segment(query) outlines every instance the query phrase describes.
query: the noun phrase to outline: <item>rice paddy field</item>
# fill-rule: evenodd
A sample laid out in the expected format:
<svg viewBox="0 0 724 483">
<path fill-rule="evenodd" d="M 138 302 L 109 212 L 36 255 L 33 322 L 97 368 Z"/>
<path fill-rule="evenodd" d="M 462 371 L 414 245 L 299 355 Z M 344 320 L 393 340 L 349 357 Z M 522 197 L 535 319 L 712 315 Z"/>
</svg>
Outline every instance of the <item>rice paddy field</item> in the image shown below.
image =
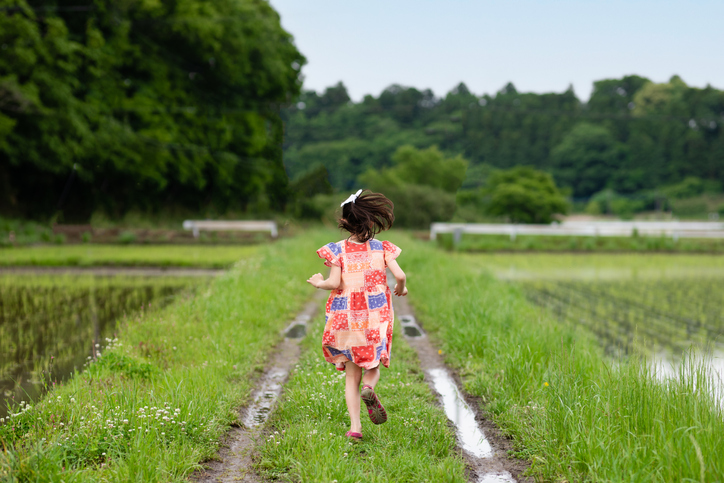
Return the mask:
<svg viewBox="0 0 724 483">
<path fill-rule="evenodd" d="M 394 231 L 385 237 L 404 249 L 398 261 L 408 275 L 409 299 L 423 328 L 464 383 L 465 391 L 481 400 L 481 408 L 515 443 L 511 456 L 530 462 L 529 474 L 538 481 L 724 481 L 724 413 L 720 364 L 722 351 L 724 258 L 715 255 L 482 253 L 451 252 Z M 117 265 L 231 267 L 218 278 L 172 278 L 0 275 L 0 379 L 6 411 L 0 418 L 0 481 L 185 481 L 207 458 L 213 458 L 230 426 L 237 423 L 237 408 L 248 403 L 253 382 L 282 336 L 281 331 L 313 293 L 305 278 L 324 269 L 313 250 L 341 236 L 331 231 L 309 231 L 301 236 L 257 247 L 233 247 L 236 251 L 213 251 L 227 247 L 55 247 L 2 250 L 0 264 Z M 399 336 L 391 370 L 383 370 L 380 385 L 392 419 L 382 427 L 365 427 L 366 442 L 352 446 L 343 438 L 347 423 L 342 380 L 333 368 L 322 363 L 317 344 L 322 323 L 318 320 L 302 345 L 303 354 L 255 449 L 254 470 L 265 478 L 282 481 L 467 481 L 465 462 L 456 448 L 454 433 L 425 383 L 414 353 Z"/>
</svg>

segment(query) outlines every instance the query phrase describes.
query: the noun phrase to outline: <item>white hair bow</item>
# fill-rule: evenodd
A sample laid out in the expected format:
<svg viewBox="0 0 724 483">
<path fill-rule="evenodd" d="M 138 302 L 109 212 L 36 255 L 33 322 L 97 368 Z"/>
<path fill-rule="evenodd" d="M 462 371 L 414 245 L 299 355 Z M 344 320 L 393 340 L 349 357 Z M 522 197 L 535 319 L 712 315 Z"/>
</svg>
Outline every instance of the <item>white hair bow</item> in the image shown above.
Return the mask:
<svg viewBox="0 0 724 483">
<path fill-rule="evenodd" d="M 340 206 L 342 207 L 346 204 L 351 202 L 354 203 L 355 201 L 363 191 L 362 189 L 361 189 L 356 192 L 356 193 L 349 196 Z"/>
</svg>

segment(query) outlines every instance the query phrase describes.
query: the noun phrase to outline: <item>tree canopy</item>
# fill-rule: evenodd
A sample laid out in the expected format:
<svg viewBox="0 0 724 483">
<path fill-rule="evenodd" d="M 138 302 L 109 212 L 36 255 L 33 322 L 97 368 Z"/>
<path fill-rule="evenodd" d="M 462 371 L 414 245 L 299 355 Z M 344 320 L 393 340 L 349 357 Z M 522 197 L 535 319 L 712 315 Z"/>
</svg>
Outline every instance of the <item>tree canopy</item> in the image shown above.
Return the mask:
<svg viewBox="0 0 724 483">
<path fill-rule="evenodd" d="M 24 0 L 0 0 L 0 212 L 23 216 L 51 215 L 61 208 L 67 219 L 86 219 L 92 210 L 101 207 L 113 215 L 132 208 L 155 210 L 165 207 L 181 207 L 196 211 L 257 210 L 282 209 L 289 195 L 281 150 L 283 129 L 279 113 L 280 105 L 295 100 L 301 87 L 299 72 L 305 60 L 294 45 L 292 37 L 280 27 L 279 16 L 265 0 L 166 0 L 131 2 L 92 1 L 82 8 L 76 8 L 77 2 L 49 1 L 35 8 Z"/>
</svg>

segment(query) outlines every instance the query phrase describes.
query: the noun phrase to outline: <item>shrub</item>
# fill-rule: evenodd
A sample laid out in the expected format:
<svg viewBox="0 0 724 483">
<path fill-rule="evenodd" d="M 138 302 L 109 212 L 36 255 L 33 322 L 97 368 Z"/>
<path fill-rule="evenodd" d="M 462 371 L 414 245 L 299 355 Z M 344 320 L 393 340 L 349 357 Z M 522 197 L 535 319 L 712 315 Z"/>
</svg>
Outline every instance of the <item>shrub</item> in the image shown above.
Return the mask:
<svg viewBox="0 0 724 483">
<path fill-rule="evenodd" d="M 554 215 L 568 213 L 568 203 L 556 185 L 550 174 L 528 167 L 520 166 L 509 170 L 493 172 L 488 179 L 487 187 L 482 191 L 487 195 L 486 211 L 493 216 L 505 216 L 515 223 L 552 223 Z"/>
<path fill-rule="evenodd" d="M 137 238 L 136 234 L 130 231 L 125 231 L 120 234 L 118 238 L 118 242 L 124 244 L 131 244 L 135 242 L 136 242 Z"/>
</svg>

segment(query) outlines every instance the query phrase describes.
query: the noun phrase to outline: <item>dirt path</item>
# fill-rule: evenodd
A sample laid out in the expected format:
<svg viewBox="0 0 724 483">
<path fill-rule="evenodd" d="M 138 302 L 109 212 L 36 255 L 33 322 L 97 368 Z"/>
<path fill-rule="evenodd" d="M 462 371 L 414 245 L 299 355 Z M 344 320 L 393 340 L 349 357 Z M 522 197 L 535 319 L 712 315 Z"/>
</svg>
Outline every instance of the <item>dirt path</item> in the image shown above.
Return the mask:
<svg viewBox="0 0 724 483">
<path fill-rule="evenodd" d="M 0 267 L 0 275 L 8 274 L 55 275 L 83 275 L 106 276 L 116 276 L 120 275 L 150 277 L 158 276 L 197 277 L 209 277 L 216 276 L 227 271 L 222 269 L 175 268 L 151 267 L 67 267 L 69 266 L 55 267 L 25 266 L 23 267 Z"/>
<path fill-rule="evenodd" d="M 485 483 L 508 482 L 533 482 L 533 479 L 521 475 L 530 466 L 521 460 L 508 458 L 507 452 L 512 449 L 512 442 L 504 436 L 493 422 L 483 417 L 477 401 L 460 390 L 461 385 L 459 378 L 453 371 L 446 367 L 436 348 L 434 348 L 422 327 L 416 320 L 407 299 L 394 297 L 395 314 L 402 329 L 397 328 L 396 332 L 403 334 L 418 355 L 425 378 L 432 391 L 436 394 L 448 417 L 455 424 L 459 445 L 463 450 L 470 472 L 470 481 Z"/>
<path fill-rule="evenodd" d="M 273 355 L 267 366 L 268 368 L 257 381 L 251 404 L 240 410 L 239 417 L 241 425 L 233 427 L 228 433 L 223 447 L 216 460 L 205 462 L 205 470 L 192 475 L 190 480 L 199 483 L 261 483 L 265 481 L 253 472 L 252 452 L 268 416 L 273 410 L 287 380 L 290 371 L 300 357 L 299 341 L 306 335 L 306 327 L 316 312 L 325 293 L 319 290 L 297 317 L 285 330 L 285 339 L 273 351 Z"/>
</svg>

